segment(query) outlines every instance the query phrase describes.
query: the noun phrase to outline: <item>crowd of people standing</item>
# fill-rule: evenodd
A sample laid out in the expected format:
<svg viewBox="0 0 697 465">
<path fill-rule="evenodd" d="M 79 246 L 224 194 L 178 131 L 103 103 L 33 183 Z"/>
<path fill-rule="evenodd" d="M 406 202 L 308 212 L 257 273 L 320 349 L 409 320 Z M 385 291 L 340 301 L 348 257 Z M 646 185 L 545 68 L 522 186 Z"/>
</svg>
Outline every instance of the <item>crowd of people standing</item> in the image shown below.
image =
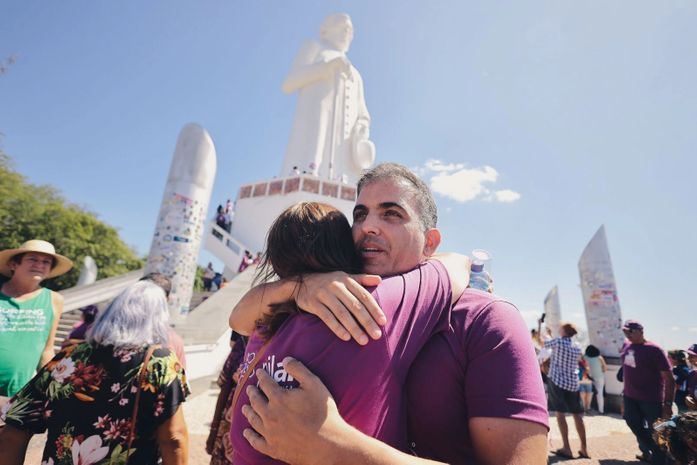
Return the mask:
<svg viewBox="0 0 697 465">
<path fill-rule="evenodd" d="M 619 353 L 620 369 L 616 378 L 623 383 L 621 410 L 622 415 L 636 439 L 640 452 L 635 456 L 639 460 L 657 465 L 669 464 L 676 456 L 669 451 L 670 441 L 658 439 L 675 431 L 677 418 L 671 420 L 674 403 L 678 414 L 696 415 L 697 381 L 697 343 L 684 350 L 672 350 L 667 354 L 661 347 L 645 338 L 643 325 L 635 320 L 627 320 L 622 327 L 626 340 Z M 598 413 L 604 413 L 605 403 L 605 375 L 609 368 L 597 347 L 588 344 L 583 355 L 580 345 L 572 339 L 578 333 L 574 325 L 567 323 L 561 325 L 558 338 L 551 337 L 551 328 L 547 337 L 540 336 L 543 319 L 539 319 L 537 330 L 532 331 L 533 338 L 537 343 L 538 359 L 546 386 L 549 410 L 555 413 L 564 445 L 553 453 L 562 458 L 574 458 L 570 447 L 565 414 L 571 414 L 581 442 L 581 448 L 578 452 L 579 457 L 588 457 L 586 434 L 583 414 L 589 411 L 594 391 Z M 697 442 L 692 442 L 692 453 L 697 455 Z"/>
<path fill-rule="evenodd" d="M 558 337 L 541 338 L 539 350 L 550 354 L 545 384 L 527 329 L 515 306 L 492 293 L 467 287 L 470 261 L 459 254 L 437 254 L 442 235 L 436 226 L 437 210 L 430 189 L 406 167 L 385 163 L 367 172 L 360 181 L 352 225 L 336 208 L 313 201 L 292 205 L 271 226 L 254 287 L 241 298 L 230 315 L 231 351 L 219 380 L 221 389 L 206 446 L 213 465 L 341 463 L 384 464 L 468 463 L 541 465 L 547 462 L 548 405 L 555 413 L 565 443 L 555 454 L 571 458 L 566 413 L 571 414 L 582 441 L 578 456 L 589 457 L 583 414 L 595 386 L 598 410 L 604 410 L 602 378 L 608 366 L 596 347 L 588 346 L 584 353 L 574 339 L 576 327 L 565 323 Z M 52 346 L 62 301 L 50 291 L 44 292 L 39 283 L 70 268 L 70 262 L 46 244 L 30 243 L 0 254 L 0 270 L 10 278 L 2 287 L 0 330 L 19 321 L 14 315 L 35 316 L 41 339 L 38 350 L 11 369 L 0 370 L 0 394 L 8 397 L 2 410 L 6 425 L 0 431 L 0 465 L 21 464 L 31 435 L 49 431 L 42 461 L 47 464 L 156 463 L 159 457 L 165 465 L 188 463 L 188 434 L 181 407 L 188 393 L 181 343 L 168 325 L 167 284 L 165 276 L 148 276 L 124 290 L 84 328 L 84 340 L 76 339 L 54 356 Z M 658 464 L 674 458 L 688 465 L 697 452 L 697 445 L 691 432 L 697 375 L 683 367 L 697 362 L 697 346 L 692 346 L 674 362 L 686 391 L 684 399 L 687 412 L 676 418 L 668 416 L 675 392 L 672 367 L 661 349 L 643 338 L 643 325 L 630 319 L 623 327 L 627 341 L 622 350 L 625 419 L 637 438 L 643 459 Z M 12 339 L 0 338 L 0 362 L 10 359 Z"/>
</svg>

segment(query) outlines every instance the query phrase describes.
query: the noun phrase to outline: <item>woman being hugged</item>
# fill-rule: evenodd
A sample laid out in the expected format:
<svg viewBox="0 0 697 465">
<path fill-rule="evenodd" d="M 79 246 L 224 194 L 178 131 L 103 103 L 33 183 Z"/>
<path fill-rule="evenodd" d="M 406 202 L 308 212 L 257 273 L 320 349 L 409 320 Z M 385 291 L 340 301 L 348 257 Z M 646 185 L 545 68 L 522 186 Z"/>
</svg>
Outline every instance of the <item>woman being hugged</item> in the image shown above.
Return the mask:
<svg viewBox="0 0 697 465">
<path fill-rule="evenodd" d="M 295 389 L 300 383 L 284 370 L 284 357 L 291 356 L 302 362 L 326 383 L 343 418 L 358 430 L 403 450 L 407 449 L 404 386 L 407 373 L 418 352 L 433 335 L 449 328 L 449 313 L 453 299 L 460 296 L 468 280 L 469 261 L 461 256 L 455 260 L 457 267 L 452 268 L 446 257 L 414 263 L 413 269 L 384 278 L 376 288 L 368 289 L 380 306 L 386 317 L 381 337 L 362 346 L 355 342 L 340 340 L 318 317 L 303 312 L 292 300 L 270 305 L 270 311 L 261 315 L 252 331 L 239 372 L 239 385 L 232 402 L 232 422 L 230 439 L 234 452 L 234 465 L 255 465 L 279 463 L 253 449 L 243 436 L 243 430 L 254 428 L 242 412 L 242 406 L 250 402 L 246 388 L 257 384 L 256 370 L 263 369 L 284 389 Z M 348 220 L 340 211 L 328 205 L 314 202 L 303 202 L 287 208 L 273 224 L 268 233 L 266 251 L 258 272 L 261 279 L 267 282 L 275 277 L 295 280 L 296 293 L 309 274 L 337 271 L 352 273 L 360 272 L 362 265 Z M 371 237 L 372 243 L 361 242 L 361 247 L 377 247 L 378 238 Z M 233 329 L 245 334 L 249 331 L 244 325 L 233 324 Z M 395 221 L 392 208 L 385 216 L 386 221 Z M 437 245 L 429 242 L 426 246 L 434 250 Z M 231 321 L 236 323 L 235 308 Z M 449 276 L 455 276 L 452 284 Z"/>
<path fill-rule="evenodd" d="M 175 354 L 166 349 L 169 313 L 164 291 L 153 283 L 142 281 L 127 287 L 98 317 L 89 331 L 85 342 L 65 347 L 13 397 L 3 413 L 7 425 L 0 433 L 0 465 L 18 465 L 23 463 L 28 443 L 32 435 L 49 431 L 42 459 L 45 464 L 61 465 L 66 464 L 154 464 L 160 454 L 165 465 L 180 465 L 188 463 L 188 436 L 181 405 L 188 392 L 183 371 Z"/>
</svg>

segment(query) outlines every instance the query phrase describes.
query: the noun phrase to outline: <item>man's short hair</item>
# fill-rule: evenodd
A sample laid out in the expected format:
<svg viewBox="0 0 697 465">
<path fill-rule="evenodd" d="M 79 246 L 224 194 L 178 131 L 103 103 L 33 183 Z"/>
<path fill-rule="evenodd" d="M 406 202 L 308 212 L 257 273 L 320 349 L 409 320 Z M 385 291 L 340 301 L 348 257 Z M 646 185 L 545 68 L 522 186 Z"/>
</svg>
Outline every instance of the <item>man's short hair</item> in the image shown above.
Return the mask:
<svg viewBox="0 0 697 465">
<path fill-rule="evenodd" d="M 435 228 L 437 224 L 437 208 L 431 191 L 424 181 L 409 169 L 401 165 L 394 163 L 382 163 L 367 171 L 361 176 L 357 186 L 358 195 L 364 187 L 376 181 L 385 180 L 404 181 L 409 185 L 414 195 L 417 212 L 424 231 Z"/>
<path fill-rule="evenodd" d="M 152 272 L 143 276 L 139 281 L 149 281 L 157 285 L 162 288 L 165 293 L 165 297 L 169 297 L 172 288 L 171 281 L 169 277 L 162 273 L 156 272 Z"/>
</svg>

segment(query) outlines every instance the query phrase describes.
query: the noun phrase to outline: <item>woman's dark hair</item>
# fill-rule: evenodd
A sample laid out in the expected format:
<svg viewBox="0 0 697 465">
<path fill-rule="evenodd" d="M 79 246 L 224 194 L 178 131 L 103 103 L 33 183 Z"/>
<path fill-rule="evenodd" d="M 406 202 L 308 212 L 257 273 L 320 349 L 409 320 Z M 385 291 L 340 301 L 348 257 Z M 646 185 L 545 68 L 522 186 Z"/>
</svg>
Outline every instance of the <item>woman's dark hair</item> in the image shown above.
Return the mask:
<svg viewBox="0 0 697 465">
<path fill-rule="evenodd" d="M 340 211 L 329 205 L 316 202 L 300 202 L 286 209 L 273 223 L 267 235 L 265 250 L 255 278 L 255 283 L 270 281 L 274 278 L 296 278 L 298 286 L 302 286 L 303 275 L 310 273 L 319 273 L 337 271 L 356 273 L 361 271 L 362 265 L 360 258 L 355 249 L 349 222 Z M 272 306 L 271 312 L 257 322 L 260 334 L 265 338 L 271 337 L 278 329 L 288 316 L 299 312 L 295 302 L 291 301 Z"/>
<path fill-rule="evenodd" d="M 669 358 L 679 363 L 685 363 L 687 359 L 686 353 L 684 351 L 680 350 L 669 350 L 668 353 Z"/>
<path fill-rule="evenodd" d="M 592 345 L 588 345 L 585 351 L 585 355 L 589 357 L 597 357 L 601 354 L 599 350 L 596 346 Z"/>
</svg>

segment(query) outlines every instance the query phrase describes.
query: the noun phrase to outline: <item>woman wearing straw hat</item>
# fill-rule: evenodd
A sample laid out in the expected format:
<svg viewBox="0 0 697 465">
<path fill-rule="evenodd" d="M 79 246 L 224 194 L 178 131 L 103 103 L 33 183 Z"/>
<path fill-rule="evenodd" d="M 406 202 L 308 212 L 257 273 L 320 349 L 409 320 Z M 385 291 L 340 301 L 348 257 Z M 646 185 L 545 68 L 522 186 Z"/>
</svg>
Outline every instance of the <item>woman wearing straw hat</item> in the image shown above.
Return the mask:
<svg viewBox="0 0 697 465">
<path fill-rule="evenodd" d="M 18 248 L 0 251 L 0 273 L 11 278 L 0 287 L 0 404 L 3 396 L 12 397 L 32 376 L 34 371 L 49 362 L 54 357 L 53 344 L 58 323 L 63 307 L 63 296 L 41 286 L 41 281 L 64 274 L 72 268 L 72 261 L 65 257 L 56 253 L 53 244 L 42 240 L 29 240 Z"/>
</svg>

